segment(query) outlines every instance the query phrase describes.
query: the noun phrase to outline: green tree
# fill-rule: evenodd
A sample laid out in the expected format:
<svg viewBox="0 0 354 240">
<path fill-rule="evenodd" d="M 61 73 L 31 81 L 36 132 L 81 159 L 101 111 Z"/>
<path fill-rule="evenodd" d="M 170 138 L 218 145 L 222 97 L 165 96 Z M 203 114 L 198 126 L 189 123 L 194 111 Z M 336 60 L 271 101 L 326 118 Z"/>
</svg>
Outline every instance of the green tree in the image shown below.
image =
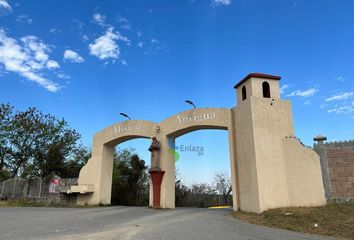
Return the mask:
<svg viewBox="0 0 354 240">
<path fill-rule="evenodd" d="M 14 108 L 9 104 L 0 104 L 0 174 L 2 178 L 13 177 L 17 175 L 27 178 L 35 176 L 45 177 L 51 174 L 63 175 L 67 175 L 68 163 L 79 168 L 82 164 L 73 158 L 78 147 L 79 133 L 69 127 L 68 123 L 63 119 L 59 119 L 54 116 L 49 114 L 45 114 L 33 107 L 23 111 L 14 111 Z"/>
<path fill-rule="evenodd" d="M 147 205 L 149 197 L 149 180 L 147 171 L 147 167 L 144 160 L 140 159 L 138 155 L 131 149 L 125 149 L 123 150 L 116 151 L 114 159 L 113 168 L 112 192 L 112 196 L 111 203 L 114 205 Z"/>
<path fill-rule="evenodd" d="M 175 203 L 177 207 L 185 207 L 187 204 L 188 199 L 188 195 L 190 194 L 188 187 L 182 183 L 182 175 L 179 170 L 179 169 L 176 168 L 175 171 Z"/>
<path fill-rule="evenodd" d="M 232 188 L 230 176 L 225 172 L 219 172 L 215 173 L 215 178 L 214 176 L 216 188 L 215 190 L 219 193 L 218 194 L 222 196 L 223 204 L 226 205 L 227 205 L 228 199 L 230 196 L 232 192 Z"/>
<path fill-rule="evenodd" d="M 182 207 L 186 206 L 186 203 L 188 195 L 188 187 L 184 185 L 180 179 L 177 179 L 175 183 L 175 202 L 177 207 Z"/>
<path fill-rule="evenodd" d="M 79 176 L 80 169 L 85 165 L 91 156 L 91 152 L 89 149 L 82 145 L 78 145 L 73 151 L 70 157 L 68 157 L 68 160 L 66 160 L 63 168 L 60 174 L 61 178 L 75 178 Z"/>
<path fill-rule="evenodd" d="M 11 178 L 23 172 L 25 167 L 33 157 L 35 145 L 35 141 L 38 136 L 38 131 L 41 117 L 38 113 L 36 109 L 32 108 L 22 112 L 14 112 L 12 107 L 8 105 L 1 105 L 0 109 L 2 109 L 2 118 L 6 120 L 0 122 L 3 125 L 0 127 L 1 131 L 1 148 L 0 152 L 4 152 L 4 166 L 7 171 L 11 173 Z"/>
<path fill-rule="evenodd" d="M 51 174 L 55 174 L 60 176 L 63 175 L 65 169 L 66 161 L 73 153 L 76 147 L 77 142 L 81 136 L 77 132 L 69 127 L 67 122 L 63 119 L 59 120 L 51 116 L 47 116 L 42 119 L 42 127 L 39 131 L 41 132 L 40 137 L 37 138 L 35 144 L 33 165 L 35 169 L 32 174 L 37 175 L 43 178 Z"/>
<path fill-rule="evenodd" d="M 6 136 L 7 138 L 7 125 L 8 127 L 10 121 L 10 117 L 13 111 L 13 107 L 8 104 L 1 104 L 0 107 L 0 181 L 6 180 L 6 179 L 10 177 L 11 174 L 8 169 L 9 168 L 7 164 L 7 159 L 9 152 L 10 149 L 7 145 L 7 141 Z"/>
</svg>

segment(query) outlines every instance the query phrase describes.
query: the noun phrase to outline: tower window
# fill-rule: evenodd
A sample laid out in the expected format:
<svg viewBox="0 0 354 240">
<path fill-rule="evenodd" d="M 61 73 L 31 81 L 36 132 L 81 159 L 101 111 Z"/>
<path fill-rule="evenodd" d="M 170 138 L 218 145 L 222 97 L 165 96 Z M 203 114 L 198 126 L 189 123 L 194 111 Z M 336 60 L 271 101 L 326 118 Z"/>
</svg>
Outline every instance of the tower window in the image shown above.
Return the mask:
<svg viewBox="0 0 354 240">
<path fill-rule="evenodd" d="M 247 97 L 246 88 L 244 85 L 242 88 L 242 101 L 246 99 Z"/>
<path fill-rule="evenodd" d="M 271 96 L 270 91 L 270 87 L 269 83 L 265 81 L 265 83 L 264 81 L 262 85 L 263 93 L 263 97 L 266 98 L 270 98 Z"/>
</svg>

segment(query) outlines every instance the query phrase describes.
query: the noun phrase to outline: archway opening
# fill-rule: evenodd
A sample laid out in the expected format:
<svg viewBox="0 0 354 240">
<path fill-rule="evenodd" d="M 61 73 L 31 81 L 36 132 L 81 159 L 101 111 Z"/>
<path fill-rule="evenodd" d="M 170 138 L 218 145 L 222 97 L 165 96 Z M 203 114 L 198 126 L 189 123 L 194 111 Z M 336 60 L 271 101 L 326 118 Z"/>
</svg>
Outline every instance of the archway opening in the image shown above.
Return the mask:
<svg viewBox="0 0 354 240">
<path fill-rule="evenodd" d="M 230 157 L 228 141 L 228 132 L 224 130 L 209 129 L 207 130 L 199 130 L 187 133 L 180 136 L 175 139 L 175 163 L 176 173 L 175 196 L 175 201 L 176 207 L 202 207 L 223 206 L 225 205 L 232 206 L 232 199 L 230 161 Z"/>
<path fill-rule="evenodd" d="M 270 90 L 270 86 L 268 82 L 264 81 L 262 84 L 263 96 L 265 98 L 270 98 L 271 96 Z"/>
<path fill-rule="evenodd" d="M 149 175 L 148 171 L 150 162 L 150 152 L 147 150 L 150 144 L 150 140 L 145 138 L 137 138 L 117 144 L 115 148 L 115 152 L 113 162 L 111 205 L 138 206 L 149 206 Z"/>
<path fill-rule="evenodd" d="M 242 88 L 242 100 L 245 100 L 247 97 L 246 87 L 244 85 Z"/>
</svg>

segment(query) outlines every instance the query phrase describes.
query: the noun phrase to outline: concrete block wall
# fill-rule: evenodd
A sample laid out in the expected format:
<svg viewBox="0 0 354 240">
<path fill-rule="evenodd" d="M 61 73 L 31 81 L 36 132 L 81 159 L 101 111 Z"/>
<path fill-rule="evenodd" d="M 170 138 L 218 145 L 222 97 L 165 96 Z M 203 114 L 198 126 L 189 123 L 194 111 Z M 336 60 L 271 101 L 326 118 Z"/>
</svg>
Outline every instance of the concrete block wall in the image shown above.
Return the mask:
<svg viewBox="0 0 354 240">
<path fill-rule="evenodd" d="M 328 174 L 328 176 L 324 178 L 324 183 L 326 194 L 327 199 L 348 199 L 346 198 L 354 199 L 354 141 L 348 141 L 348 142 L 322 143 L 315 144 L 314 149 L 320 156 L 322 168 L 323 175 Z"/>
</svg>

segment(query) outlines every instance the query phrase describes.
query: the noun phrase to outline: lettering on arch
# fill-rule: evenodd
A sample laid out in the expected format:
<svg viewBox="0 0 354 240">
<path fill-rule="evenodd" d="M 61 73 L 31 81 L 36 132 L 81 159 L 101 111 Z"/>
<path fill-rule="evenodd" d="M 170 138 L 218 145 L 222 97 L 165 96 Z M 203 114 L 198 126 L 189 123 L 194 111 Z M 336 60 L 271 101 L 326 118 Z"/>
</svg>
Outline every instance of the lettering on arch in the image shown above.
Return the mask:
<svg viewBox="0 0 354 240">
<path fill-rule="evenodd" d="M 207 113 L 201 113 L 203 114 L 194 113 L 190 115 L 186 116 L 177 115 L 177 120 L 179 125 L 182 125 L 190 123 L 198 123 L 213 119 L 216 119 L 216 113 L 214 112 L 211 112 Z"/>
<path fill-rule="evenodd" d="M 142 128 L 140 124 L 129 125 L 123 124 L 125 125 L 122 124 L 115 126 L 112 126 L 114 136 L 115 135 L 121 134 L 132 133 L 139 132 Z"/>
</svg>

